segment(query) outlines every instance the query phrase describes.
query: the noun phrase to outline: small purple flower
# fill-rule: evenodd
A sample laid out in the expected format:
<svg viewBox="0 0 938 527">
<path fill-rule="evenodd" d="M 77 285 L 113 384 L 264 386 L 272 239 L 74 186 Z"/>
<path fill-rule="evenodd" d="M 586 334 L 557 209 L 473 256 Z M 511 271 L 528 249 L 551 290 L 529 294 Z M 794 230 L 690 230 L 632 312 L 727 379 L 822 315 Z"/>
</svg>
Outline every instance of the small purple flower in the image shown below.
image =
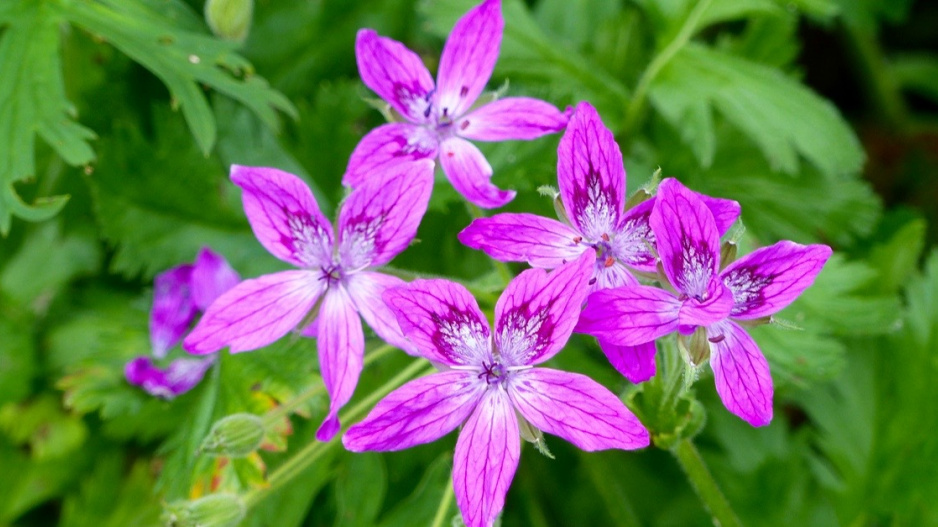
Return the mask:
<svg viewBox="0 0 938 527">
<path fill-rule="evenodd" d="M 541 431 L 561 436 L 587 452 L 611 448 L 634 449 L 649 445 L 649 432 L 613 393 L 584 375 L 537 367 L 560 351 L 570 336 L 587 293 L 594 254 L 588 253 L 551 273 L 538 269 L 525 271 L 510 283 L 496 304 L 494 335 L 474 298 L 464 287 L 444 280 L 417 280 L 409 285 L 388 290 L 384 296 L 408 338 L 414 343 L 419 354 L 441 367 L 443 371 L 410 382 L 383 398 L 363 421 L 351 427 L 342 439 L 349 451 L 393 451 L 436 440 L 465 422 L 457 442 L 454 458 L 453 481 L 458 506 L 468 527 L 490 526 L 503 507 L 505 496 L 518 464 L 520 451 L 519 416 Z"/>
<path fill-rule="evenodd" d="M 498 0 L 487 0 L 471 10 L 458 21 L 444 47 L 440 61 L 436 84 L 418 56 L 399 42 L 379 35 L 371 29 L 360 29 L 356 43 L 356 57 L 362 80 L 408 122 L 387 123 L 366 134 L 352 154 L 342 183 L 352 187 L 358 186 L 380 167 L 394 162 L 438 157 L 444 172 L 456 190 L 479 207 L 493 208 L 502 206 L 514 197 L 514 192 L 499 189 L 491 183 L 492 169 L 482 153 L 466 139 L 482 141 L 527 140 L 558 131 L 566 124 L 567 117 L 550 104 L 536 99 L 521 97 L 506 98 L 477 107 L 473 106 L 490 78 L 498 55 L 504 25 Z"/>
<path fill-rule="evenodd" d="M 560 221 L 525 213 L 505 213 L 475 220 L 459 234 L 460 241 L 467 246 L 485 251 L 489 256 L 502 261 L 524 261 L 535 267 L 551 269 L 575 258 L 590 248 L 595 249 L 597 256 L 590 285 L 592 291 L 640 284 L 632 273 L 636 271 L 651 274 L 657 273 L 657 259 L 651 249 L 657 241 L 648 221 L 656 200 L 651 198 L 625 211 L 626 174 L 620 150 L 612 134 L 604 125 L 595 109 L 587 102 L 580 102 L 577 106 L 558 147 L 558 181 L 563 211 Z M 633 382 L 642 382 L 655 374 L 655 346 L 653 341 L 636 346 L 618 346 L 600 339 L 600 346 L 614 367 Z M 739 204 L 734 201 L 700 196 L 714 215 L 721 235 L 726 232 L 739 215 Z"/>
<path fill-rule="evenodd" d="M 175 267 L 157 276 L 154 282 L 154 296 L 149 323 L 152 354 L 158 359 L 165 358 L 170 349 L 179 343 L 198 313 L 205 311 L 218 296 L 238 283 L 239 276 L 222 257 L 204 247 L 199 253 L 194 264 L 186 264 Z M 159 368 L 150 357 L 138 357 L 125 365 L 125 376 L 130 383 L 139 386 L 152 395 L 169 399 L 188 391 L 200 382 L 208 368 L 214 363 L 214 357 L 196 359 L 180 358 L 172 361 L 167 368 Z"/>
<path fill-rule="evenodd" d="M 656 204 L 648 221 L 657 238 L 657 249 L 665 275 L 677 294 L 650 286 L 634 286 L 596 292 L 590 295 L 576 329 L 617 345 L 634 347 L 675 331 L 688 335 L 703 327 L 709 344 L 710 360 L 718 393 L 728 409 L 754 426 L 761 426 L 771 422 L 773 387 L 767 362 L 754 341 L 737 321 L 751 321 L 772 315 L 790 304 L 811 284 L 831 254 L 831 248 L 825 245 L 801 245 L 787 241 L 759 249 L 720 270 L 720 234 L 711 211 L 699 197 L 674 179 L 665 179 L 660 186 Z"/>
<path fill-rule="evenodd" d="M 408 352 L 410 348 L 393 315 L 380 298 L 385 289 L 405 283 L 398 278 L 371 270 L 387 263 L 409 245 L 426 210 L 432 188 L 433 162 L 427 160 L 399 164 L 375 175 L 350 194 L 339 210 L 337 243 L 331 223 L 323 216 L 309 188 L 297 176 L 272 168 L 232 166 L 231 180 L 243 189 L 244 209 L 257 238 L 271 254 L 299 268 L 246 280 L 217 299 L 184 342 L 185 349 L 196 354 L 211 353 L 228 346 L 233 354 L 269 345 L 302 323 L 310 313 L 318 310 L 318 318 L 300 330 L 317 337 L 320 370 L 331 400 L 329 414 L 317 433 L 319 440 L 329 440 L 339 430 L 338 412 L 354 392 L 362 367 L 364 338 L 360 315 L 383 340 Z"/>
</svg>

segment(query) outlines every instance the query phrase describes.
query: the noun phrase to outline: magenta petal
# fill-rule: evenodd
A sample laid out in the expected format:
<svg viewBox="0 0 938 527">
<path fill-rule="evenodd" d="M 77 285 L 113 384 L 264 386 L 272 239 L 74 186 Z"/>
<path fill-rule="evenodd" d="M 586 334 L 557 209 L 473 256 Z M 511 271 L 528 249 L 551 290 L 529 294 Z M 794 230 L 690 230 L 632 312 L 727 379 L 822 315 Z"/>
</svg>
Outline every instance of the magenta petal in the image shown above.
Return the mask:
<svg viewBox="0 0 938 527">
<path fill-rule="evenodd" d="M 185 264 L 173 268 L 157 275 L 154 281 L 153 302 L 150 314 L 149 326 L 152 351 L 157 358 L 165 357 L 168 350 L 177 344 L 188 329 L 196 314 L 196 307 L 192 298 L 191 281 L 193 265 Z"/>
<path fill-rule="evenodd" d="M 343 184 L 354 188 L 388 166 L 399 163 L 424 159 L 435 159 L 438 152 L 438 138 L 424 127 L 408 123 L 389 123 L 380 126 L 367 133 L 358 144 L 352 153 L 343 180 Z"/>
<path fill-rule="evenodd" d="M 147 357 L 140 357 L 128 363 L 125 367 L 125 376 L 130 383 L 140 387 L 150 394 L 162 398 L 171 399 L 190 390 L 197 385 L 214 362 L 214 358 L 198 359 L 179 359 L 172 361 L 166 369 L 159 368 Z"/>
<path fill-rule="evenodd" d="M 485 392 L 486 384 L 478 379 L 474 373 L 462 371 L 446 371 L 411 381 L 391 393 L 379 402 L 362 422 L 352 426 L 343 436 L 343 443 L 348 450 L 356 452 L 369 451 L 394 451 L 433 441 L 449 433 L 467 419 Z"/>
<path fill-rule="evenodd" d="M 691 297 L 703 298 L 717 276 L 720 262 L 720 236 L 711 212 L 697 194 L 684 187 L 680 182 L 672 178 L 666 178 L 660 185 L 654 208 L 648 220 L 657 240 L 657 250 L 666 275 L 673 286 L 681 292 Z"/>
<path fill-rule="evenodd" d="M 358 381 L 363 365 L 364 339 L 361 321 L 353 303 L 343 288 L 330 289 L 324 296 L 319 313 L 319 324 L 317 345 L 320 369 L 323 380 L 330 397 L 330 408 L 327 416 L 315 435 L 319 441 L 328 441 L 339 431 L 338 411 L 350 400 Z"/>
<path fill-rule="evenodd" d="M 552 105 L 542 100 L 524 97 L 509 97 L 486 104 L 459 119 L 455 124 L 457 132 L 460 136 L 470 139 L 484 141 L 529 140 L 562 130 L 567 124 L 568 117 Z"/>
<path fill-rule="evenodd" d="M 387 290 L 382 297 L 395 315 L 403 333 L 415 346 L 419 354 L 431 361 L 452 366 L 459 365 L 479 365 L 485 360 L 490 360 L 491 352 L 490 329 L 487 321 L 481 312 L 475 299 L 464 286 L 446 280 L 436 279 L 427 280 L 418 279 L 407 285 Z"/>
<path fill-rule="evenodd" d="M 552 269 L 579 257 L 587 247 L 580 244 L 581 237 L 575 230 L 559 221 L 526 213 L 501 213 L 488 218 L 476 219 L 458 235 L 459 240 L 465 245 L 474 249 L 481 249 L 492 258 L 503 261 L 527 262 L 534 267 Z"/>
<path fill-rule="evenodd" d="M 601 349 L 616 370 L 633 383 L 643 382 L 653 377 L 656 372 L 655 356 L 656 348 L 654 341 L 634 346 L 616 345 L 601 339 L 597 342 Z"/>
<path fill-rule="evenodd" d="M 383 300 L 382 295 L 387 289 L 407 285 L 404 281 L 397 277 L 375 272 L 364 271 L 348 276 L 347 290 L 358 311 L 367 324 L 372 328 L 379 337 L 388 343 L 412 355 L 417 355 L 416 348 L 403 334 L 393 312 Z"/>
<path fill-rule="evenodd" d="M 585 308 L 581 314 L 575 331 L 592 335 L 598 339 L 618 345 L 634 346 L 647 343 L 678 329 L 678 315 L 681 305 L 679 300 L 666 291 L 651 286 L 633 286 L 621 288 L 597 291 L 589 295 Z"/>
<path fill-rule="evenodd" d="M 742 327 L 730 321 L 726 321 L 707 327 L 707 335 L 711 343 L 711 356 L 710 361 L 718 394 L 728 410 L 754 426 L 764 426 L 771 421 L 773 414 L 772 402 L 773 396 L 773 384 L 767 361 L 755 342 Z"/>
<path fill-rule="evenodd" d="M 426 113 L 431 103 L 429 95 L 433 93 L 434 87 L 433 79 L 418 55 L 399 42 L 389 38 L 379 36 L 373 29 L 360 29 L 357 35 L 355 49 L 358 68 L 363 82 L 396 110 L 416 123 L 424 123 L 427 119 Z"/>
<path fill-rule="evenodd" d="M 722 281 L 732 290 L 736 305 L 732 308 L 732 316 L 743 319 L 750 319 L 772 315 L 790 304 L 806 289 L 810 287 L 832 253 L 831 248 L 825 245 L 802 245 L 788 241 L 783 241 L 768 247 L 761 248 L 738 260 L 726 268 L 721 274 Z"/>
<path fill-rule="evenodd" d="M 239 276 L 223 257 L 207 248 L 203 248 L 199 253 L 193 266 L 191 281 L 193 302 L 200 311 L 205 311 L 211 303 L 225 292 L 235 286 L 240 280 Z"/>
<path fill-rule="evenodd" d="M 297 176 L 273 168 L 251 167 L 232 165 L 230 179 L 244 190 L 242 198 L 245 212 L 257 238 L 265 248 L 275 256 L 298 267 L 311 268 L 330 261 L 333 244 L 333 233 L 331 224 L 322 214 L 308 186 Z"/>
<path fill-rule="evenodd" d="M 727 232 L 740 215 L 741 207 L 739 203 L 733 200 L 717 198 L 694 192 L 704 203 L 711 212 L 713 216 L 719 235 L 722 236 Z"/>
<path fill-rule="evenodd" d="M 594 268 L 594 280 L 590 288 L 590 292 L 596 291 L 602 289 L 609 289 L 621 287 L 627 287 L 640 285 L 637 279 L 623 265 L 616 261 L 611 265 L 607 265 L 606 261 L 601 259 L 597 259 Z"/>
<path fill-rule="evenodd" d="M 184 347 L 189 353 L 202 354 L 214 352 L 229 346 L 232 353 L 256 349 L 272 343 L 297 326 L 309 312 L 324 289 L 324 283 L 314 272 L 295 270 L 265 275 L 255 279 L 245 280 L 219 297 L 207 310 L 197 325 L 184 341 Z"/>
<path fill-rule="evenodd" d="M 452 117 L 460 116 L 474 103 L 485 87 L 491 75 L 497 60 L 504 26 L 499 0 L 487 0 L 469 11 L 457 22 L 450 34 L 442 52 L 437 78 L 437 105 L 440 109 L 440 114 Z"/>
<path fill-rule="evenodd" d="M 649 446 L 650 438 L 648 431 L 619 398 L 606 388 L 584 375 L 545 368 L 536 368 L 515 373 L 508 387 L 508 393 L 515 408 L 535 427 L 543 431 L 564 438 L 586 452 L 614 448 L 630 450 Z"/>
<path fill-rule="evenodd" d="M 595 109 L 588 102 L 581 102 L 577 106 L 558 147 L 558 181 L 561 198 L 571 221 L 592 241 L 599 241 L 603 235 L 611 236 L 616 230 L 624 205 L 626 175 L 620 150 L 612 134 L 604 125 Z"/>
<path fill-rule="evenodd" d="M 531 269 L 524 271 L 508 284 L 495 306 L 495 344 L 505 362 L 513 366 L 536 364 L 547 360 L 557 353 L 565 345 L 577 322 L 578 316 L 587 294 L 595 257 L 594 250 L 588 250 L 576 260 L 561 266 L 549 273 L 541 269 Z"/>
<path fill-rule="evenodd" d="M 611 243 L 613 255 L 621 262 L 635 269 L 650 273 L 657 273 L 657 258 L 653 251 L 656 245 L 656 239 L 649 223 L 649 218 L 654 206 L 655 198 L 643 202 L 628 210 L 624 214 Z"/>
<path fill-rule="evenodd" d="M 716 280 L 711 282 L 707 291 L 701 301 L 693 298 L 689 298 L 683 302 L 679 315 L 679 324 L 686 327 L 695 326 L 707 326 L 722 320 L 728 317 L 734 305 L 733 295 L 730 289 L 721 282 Z"/>
<path fill-rule="evenodd" d="M 482 208 L 497 208 L 511 201 L 515 195 L 514 191 L 502 190 L 491 183 L 492 169 L 482 153 L 474 145 L 460 138 L 449 138 L 441 144 L 440 162 L 444 172 L 454 188 L 470 202 Z"/>
<path fill-rule="evenodd" d="M 430 160 L 421 160 L 416 162 L 401 163 L 385 169 L 363 183 L 353 191 L 342 205 L 338 220 L 339 241 L 338 252 L 343 270 L 352 270 L 383 265 L 407 247 L 414 238 L 419 224 L 426 210 L 432 192 L 434 163 Z"/>
<path fill-rule="evenodd" d="M 490 527 L 504 506 L 504 499 L 517 468 L 520 455 L 520 437 L 517 419 L 508 397 L 503 390 L 488 390 L 460 433 L 454 453 L 453 482 L 457 504 L 467 527 Z"/>
</svg>

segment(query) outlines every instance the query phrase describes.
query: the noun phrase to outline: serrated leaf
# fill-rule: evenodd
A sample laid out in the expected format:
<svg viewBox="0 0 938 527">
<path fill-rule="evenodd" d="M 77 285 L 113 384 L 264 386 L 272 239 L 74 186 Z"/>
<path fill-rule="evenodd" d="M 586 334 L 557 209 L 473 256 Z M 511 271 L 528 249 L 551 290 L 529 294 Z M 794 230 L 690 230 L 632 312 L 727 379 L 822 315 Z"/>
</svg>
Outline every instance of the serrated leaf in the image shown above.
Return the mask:
<svg viewBox="0 0 938 527">
<path fill-rule="evenodd" d="M 653 106 L 678 130 L 685 125 L 684 116 L 703 101 L 719 112 L 758 146 L 774 171 L 796 173 L 800 166 L 799 155 L 803 156 L 827 178 L 856 174 L 862 166 L 864 155 L 856 136 L 832 104 L 777 70 L 690 42 L 675 55 L 653 82 L 649 94 Z"/>
</svg>

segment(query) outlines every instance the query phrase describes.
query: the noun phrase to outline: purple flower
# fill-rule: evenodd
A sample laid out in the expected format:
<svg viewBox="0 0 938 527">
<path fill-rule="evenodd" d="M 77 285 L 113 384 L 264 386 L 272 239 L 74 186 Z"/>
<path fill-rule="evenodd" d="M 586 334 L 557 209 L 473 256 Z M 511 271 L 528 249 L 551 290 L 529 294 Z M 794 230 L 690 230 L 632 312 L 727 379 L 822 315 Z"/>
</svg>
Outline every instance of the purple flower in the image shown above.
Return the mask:
<svg viewBox="0 0 938 527">
<path fill-rule="evenodd" d="M 649 199 L 625 211 L 626 174 L 620 150 L 611 132 L 605 127 L 595 109 L 588 102 L 581 102 L 576 108 L 558 148 L 558 182 L 563 210 L 560 221 L 525 213 L 505 213 L 475 220 L 459 234 L 460 241 L 470 247 L 483 250 L 491 257 L 504 261 L 524 261 L 535 267 L 551 269 L 575 258 L 592 247 L 597 255 L 590 284 L 593 290 L 640 284 L 632 273 L 636 271 L 651 274 L 657 273 L 657 260 L 651 249 L 657 242 L 648 221 L 656 200 Z M 655 346 L 653 341 L 634 346 L 619 346 L 600 339 L 600 346 L 614 367 L 630 380 L 637 383 L 652 377 L 655 372 Z M 714 215 L 721 235 L 726 232 L 739 215 L 739 205 L 734 201 L 700 196 Z"/>
<path fill-rule="evenodd" d="M 498 54 L 504 25 L 498 0 L 488 0 L 471 10 L 458 21 L 444 47 L 440 61 L 436 84 L 418 56 L 399 42 L 379 35 L 371 29 L 360 29 L 356 43 L 356 57 L 362 80 L 407 121 L 382 125 L 365 136 L 352 153 L 343 183 L 356 188 L 379 167 L 400 161 L 439 157 L 442 169 L 456 190 L 477 206 L 488 208 L 500 207 L 512 199 L 516 193 L 497 188 L 490 181 L 492 169 L 482 153 L 468 139 L 481 141 L 528 140 L 563 129 L 567 117 L 550 104 L 536 99 L 513 97 L 474 107 L 492 73 Z"/>
<path fill-rule="evenodd" d="M 701 327 L 708 343 L 710 360 L 718 393 L 728 409 L 754 426 L 761 426 L 771 422 L 773 387 L 767 362 L 756 344 L 739 323 L 767 317 L 786 307 L 811 285 L 832 252 L 827 245 L 800 245 L 786 240 L 757 250 L 720 270 L 720 235 L 712 212 L 698 196 L 673 179 L 665 179 L 659 187 L 658 200 L 649 220 L 657 240 L 657 249 L 665 275 L 677 294 L 650 286 L 635 286 L 595 292 L 590 297 L 576 329 L 617 345 L 635 346 L 676 331 L 688 336 Z"/>
<path fill-rule="evenodd" d="M 467 526 L 490 526 L 503 507 L 504 499 L 518 464 L 520 451 L 519 416 L 538 429 L 562 437 L 585 450 L 642 448 L 650 443 L 647 430 L 613 393 L 584 375 L 536 367 L 559 352 L 570 336 L 585 298 L 594 255 L 589 253 L 549 274 L 543 270 L 526 270 L 510 283 L 496 304 L 494 334 L 471 294 L 464 287 L 444 280 L 416 280 L 410 285 L 389 290 L 383 296 L 420 355 L 441 366 L 443 371 L 409 382 L 380 401 L 364 421 L 349 428 L 342 441 L 350 451 L 386 451 L 399 450 L 438 439 L 463 423 L 454 454 L 453 482 L 458 505 Z"/>
<path fill-rule="evenodd" d="M 232 166 L 231 180 L 243 189 L 244 209 L 258 240 L 271 254 L 299 268 L 244 281 L 218 299 L 183 343 L 186 350 L 198 354 L 210 353 L 227 346 L 233 354 L 266 346 L 302 324 L 311 312 L 318 312 L 318 319 L 301 328 L 308 336 L 316 335 L 321 374 L 331 399 L 329 414 L 317 433 L 319 440 L 328 440 L 339 430 L 338 411 L 352 396 L 362 368 L 364 338 L 360 315 L 382 339 L 409 352 L 410 346 L 381 297 L 386 288 L 403 284 L 401 279 L 371 270 L 385 264 L 409 245 L 425 212 L 432 188 L 433 162 L 426 160 L 396 165 L 375 175 L 349 195 L 339 210 L 337 243 L 331 223 L 323 216 L 309 188 L 295 175 L 271 168 Z"/>
<path fill-rule="evenodd" d="M 199 253 L 194 264 L 180 265 L 162 273 L 155 278 L 153 306 L 150 317 L 150 334 L 152 354 L 158 359 L 165 358 L 170 349 L 179 343 L 198 313 L 206 310 L 217 297 L 238 283 L 239 276 L 222 257 L 204 247 Z M 213 357 L 202 359 L 190 359 L 184 358 L 173 360 L 167 368 L 159 368 L 150 357 L 138 357 L 125 365 L 125 376 L 130 383 L 139 386 L 152 395 L 167 398 L 172 398 L 193 388 L 202 378 L 214 361 Z"/>
</svg>

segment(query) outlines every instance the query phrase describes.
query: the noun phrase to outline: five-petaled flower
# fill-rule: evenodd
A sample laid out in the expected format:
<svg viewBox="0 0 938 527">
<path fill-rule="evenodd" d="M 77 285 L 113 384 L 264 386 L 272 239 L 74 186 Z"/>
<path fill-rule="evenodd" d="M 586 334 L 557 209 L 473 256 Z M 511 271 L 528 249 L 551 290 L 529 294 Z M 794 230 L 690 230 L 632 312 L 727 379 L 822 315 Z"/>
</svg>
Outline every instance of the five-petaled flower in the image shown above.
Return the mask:
<svg viewBox="0 0 938 527">
<path fill-rule="evenodd" d="M 677 294 L 651 286 L 635 286 L 599 291 L 590 295 L 576 329 L 617 345 L 640 345 L 675 331 L 687 336 L 697 331 L 708 349 L 699 360 L 709 357 L 718 393 L 727 408 L 754 426 L 761 426 L 771 422 L 773 387 L 767 361 L 754 341 L 737 321 L 752 321 L 772 315 L 790 304 L 812 283 L 832 252 L 827 245 L 802 245 L 787 241 L 759 249 L 727 266 L 721 271 L 720 234 L 712 212 L 698 196 L 673 179 L 665 179 L 660 185 L 656 204 L 648 220 L 657 240 L 657 250 L 666 278 Z"/>
<path fill-rule="evenodd" d="M 523 97 L 509 97 L 473 108 L 491 75 L 498 55 L 504 25 L 498 0 L 487 0 L 471 10 L 456 23 L 443 49 L 436 84 L 418 56 L 399 42 L 379 35 L 371 29 L 360 29 L 356 43 L 356 57 L 362 80 L 408 122 L 386 123 L 367 134 L 352 153 L 343 183 L 354 188 L 367 179 L 380 167 L 403 160 L 439 158 L 443 170 L 455 189 L 477 206 L 489 208 L 500 207 L 512 199 L 516 193 L 497 188 L 490 181 L 492 169 L 482 153 L 466 139 L 485 141 L 532 139 L 561 130 L 568 118 L 553 106 L 541 100 Z"/>
<path fill-rule="evenodd" d="M 407 383 L 383 399 L 362 422 L 352 426 L 342 438 L 347 449 L 354 451 L 383 451 L 398 450 L 436 440 L 465 422 L 456 444 L 452 476 L 457 502 L 468 527 L 490 526 L 504 505 L 505 496 L 518 464 L 520 451 L 519 416 L 541 431 L 561 436 L 586 451 L 614 448 L 635 449 L 649 445 L 649 432 L 613 393 L 584 375 L 536 367 L 559 352 L 570 336 L 587 293 L 594 255 L 588 250 L 581 257 L 549 273 L 540 269 L 526 270 L 509 283 L 496 305 L 494 335 L 473 297 L 464 287 L 444 280 L 417 280 L 409 285 L 388 290 L 384 295 L 406 336 L 414 343 L 418 353 L 441 367 L 443 371 Z"/>
<path fill-rule="evenodd" d="M 154 281 L 154 295 L 149 324 L 152 355 L 159 359 L 165 358 L 171 348 L 177 345 L 191 325 L 197 314 L 206 310 L 211 303 L 223 293 L 238 283 L 239 276 L 222 257 L 207 248 L 202 248 L 193 264 L 183 264 L 157 275 Z M 129 383 L 139 386 L 152 395 L 170 399 L 191 389 L 200 382 L 208 368 L 214 363 L 214 357 L 199 359 L 182 358 L 173 360 L 165 369 L 158 367 L 150 357 L 139 357 L 125 364 L 125 375 Z"/>
<path fill-rule="evenodd" d="M 360 315 L 383 340 L 408 352 L 410 348 L 393 315 L 380 298 L 385 289 L 405 283 L 398 278 L 371 270 L 388 262 L 409 245 L 426 210 L 432 187 L 433 162 L 426 160 L 396 165 L 375 175 L 352 192 L 340 207 L 336 243 L 332 226 L 322 214 L 309 188 L 297 176 L 271 168 L 232 166 L 231 180 L 243 189 L 244 209 L 256 236 L 269 253 L 301 269 L 278 272 L 242 282 L 213 303 L 183 345 L 188 351 L 198 354 L 214 352 L 228 345 L 232 353 L 251 350 L 270 344 L 301 324 L 317 307 L 319 318 L 300 330 L 316 336 L 320 370 L 331 400 L 328 416 L 316 434 L 320 440 L 329 440 L 339 430 L 338 411 L 351 398 L 362 368 L 364 339 Z"/>
<path fill-rule="evenodd" d="M 620 150 L 612 134 L 604 125 L 595 109 L 588 102 L 580 102 L 559 144 L 557 173 L 560 195 L 561 221 L 526 213 L 505 213 L 475 220 L 459 234 L 460 241 L 470 247 L 483 250 L 491 257 L 504 261 L 525 261 L 535 267 L 552 269 L 592 248 L 597 255 L 591 282 L 592 291 L 640 284 L 631 272 L 636 271 L 653 275 L 657 272 L 657 259 L 652 249 L 657 241 L 648 221 L 656 199 L 652 198 L 625 210 L 626 175 Z M 599 345 L 616 369 L 633 382 L 642 382 L 655 374 L 655 345 L 652 341 L 633 346 L 622 346 L 600 339 Z M 716 220 L 721 236 L 735 222 L 740 210 L 737 202 L 700 195 Z"/>
</svg>

